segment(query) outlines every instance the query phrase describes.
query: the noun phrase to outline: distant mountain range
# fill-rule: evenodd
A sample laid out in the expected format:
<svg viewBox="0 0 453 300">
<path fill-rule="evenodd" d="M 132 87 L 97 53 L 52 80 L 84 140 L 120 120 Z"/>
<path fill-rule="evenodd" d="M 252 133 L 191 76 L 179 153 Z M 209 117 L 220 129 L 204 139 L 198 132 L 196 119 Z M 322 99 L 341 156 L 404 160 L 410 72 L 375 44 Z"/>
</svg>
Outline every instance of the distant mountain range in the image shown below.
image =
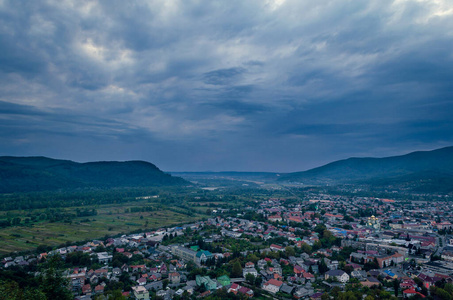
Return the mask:
<svg viewBox="0 0 453 300">
<path fill-rule="evenodd" d="M 392 186 L 409 189 L 417 191 L 437 190 L 441 192 L 449 192 L 453 191 L 453 147 L 445 147 L 438 150 L 413 152 L 405 155 L 381 158 L 351 158 L 330 163 L 320 167 L 301 172 L 282 174 L 278 181 L 300 182 L 306 184 L 368 184 L 378 186 Z"/>
<path fill-rule="evenodd" d="M 419 151 L 400 156 L 380 158 L 351 158 L 330 163 L 320 167 L 301 172 L 289 173 L 241 172 L 178 172 L 172 173 L 190 180 L 197 180 L 201 179 L 216 180 L 218 184 L 223 180 L 231 180 L 240 183 L 249 181 L 257 183 L 262 182 L 295 182 L 307 185 L 332 185 L 347 184 L 400 189 L 408 190 L 412 192 L 441 193 L 453 192 L 453 146 L 430 151 Z M 135 187 L 183 185 L 190 183 L 186 180 L 163 172 L 154 165 L 143 161 L 78 163 L 67 160 L 59 160 L 43 157 L 18 157 L 2 156 L 0 160 L 0 193 L 23 192 L 88 188 Z"/>
<path fill-rule="evenodd" d="M 0 158 L 0 193 L 25 192 L 67 189 L 86 188 L 134 187 L 157 186 L 167 186 L 188 184 L 188 182 L 181 178 L 172 176 L 163 172 L 154 165 L 150 163 L 142 161 L 112 162 L 100 162 L 78 163 L 67 160 L 60 160 L 43 157 L 18 157 L 4 156 Z"/>
</svg>

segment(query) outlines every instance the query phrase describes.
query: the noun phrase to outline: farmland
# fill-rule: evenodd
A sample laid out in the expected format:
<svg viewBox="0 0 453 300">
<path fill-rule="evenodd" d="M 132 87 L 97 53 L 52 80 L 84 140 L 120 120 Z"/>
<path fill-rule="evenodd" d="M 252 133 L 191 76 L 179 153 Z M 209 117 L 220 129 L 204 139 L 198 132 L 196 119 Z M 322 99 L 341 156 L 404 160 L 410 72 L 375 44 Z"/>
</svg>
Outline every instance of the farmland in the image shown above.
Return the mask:
<svg viewBox="0 0 453 300">
<path fill-rule="evenodd" d="M 205 209 L 192 209 L 188 207 L 169 206 L 161 204 L 171 200 L 131 198 L 124 202 L 118 203 L 86 205 L 82 206 L 17 210 L 0 211 L 0 219 L 5 222 L 9 221 L 13 225 L 0 228 L 0 255 L 5 255 L 11 252 L 32 250 L 40 245 L 53 246 L 109 236 L 113 236 L 138 231 L 145 231 L 176 224 L 190 222 L 207 217 Z"/>
</svg>

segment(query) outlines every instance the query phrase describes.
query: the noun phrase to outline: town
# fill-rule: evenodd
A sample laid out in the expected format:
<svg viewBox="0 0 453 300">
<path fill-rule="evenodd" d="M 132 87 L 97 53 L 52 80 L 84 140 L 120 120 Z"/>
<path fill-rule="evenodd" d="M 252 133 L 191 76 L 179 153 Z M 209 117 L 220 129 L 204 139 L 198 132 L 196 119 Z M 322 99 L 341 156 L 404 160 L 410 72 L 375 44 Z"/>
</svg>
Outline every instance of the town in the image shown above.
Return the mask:
<svg viewBox="0 0 453 300">
<path fill-rule="evenodd" d="M 416 299 L 453 293 L 453 226 L 450 222 L 452 215 L 452 204 L 446 200 L 432 201 L 406 201 L 365 197 L 351 197 L 312 193 L 309 199 L 271 198 L 237 209 L 212 208 L 211 218 L 179 226 L 91 241 L 82 245 L 70 245 L 36 254 L 5 257 L 2 262 L 3 269 L 22 268 L 57 261 L 66 266 L 61 270 L 67 286 L 77 300 L 94 299 L 108 299 L 115 293 L 126 299 L 179 299 L 200 298 L 213 299 L 217 297 L 240 299 L 250 298 L 267 299 L 340 299 L 362 295 L 368 299 L 390 299 L 394 297 L 412 297 Z"/>
</svg>

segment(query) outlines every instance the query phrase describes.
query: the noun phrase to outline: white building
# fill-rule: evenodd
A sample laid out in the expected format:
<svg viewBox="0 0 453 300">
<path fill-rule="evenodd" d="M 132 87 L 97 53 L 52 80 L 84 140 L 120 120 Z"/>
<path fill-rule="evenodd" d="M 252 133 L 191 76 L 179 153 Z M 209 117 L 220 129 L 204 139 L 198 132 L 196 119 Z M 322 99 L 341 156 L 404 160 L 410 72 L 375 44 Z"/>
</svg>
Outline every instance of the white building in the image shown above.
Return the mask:
<svg viewBox="0 0 453 300">
<path fill-rule="evenodd" d="M 107 264 L 107 263 L 112 261 L 113 256 L 108 254 L 107 252 L 99 252 L 101 253 L 97 253 L 97 256 L 100 263 L 102 263 Z"/>
<path fill-rule="evenodd" d="M 150 300 L 149 293 L 144 286 L 134 286 L 136 287 L 132 287 L 133 292 L 135 299 L 140 300 Z"/>
<path fill-rule="evenodd" d="M 349 282 L 349 275 L 345 272 L 341 270 L 329 270 L 329 271 L 325 273 L 325 279 L 332 278 L 336 278 L 339 282 L 346 283 L 348 280 Z"/>
<path fill-rule="evenodd" d="M 247 274 L 251 274 L 256 277 L 258 276 L 258 272 L 257 271 L 254 267 L 249 267 L 251 268 L 244 268 L 243 271 L 243 277 L 246 277 Z"/>
<path fill-rule="evenodd" d="M 270 279 L 270 280 L 263 284 L 263 289 L 264 289 L 269 292 L 274 294 L 278 292 L 283 284 L 283 282 L 275 279 Z"/>
</svg>

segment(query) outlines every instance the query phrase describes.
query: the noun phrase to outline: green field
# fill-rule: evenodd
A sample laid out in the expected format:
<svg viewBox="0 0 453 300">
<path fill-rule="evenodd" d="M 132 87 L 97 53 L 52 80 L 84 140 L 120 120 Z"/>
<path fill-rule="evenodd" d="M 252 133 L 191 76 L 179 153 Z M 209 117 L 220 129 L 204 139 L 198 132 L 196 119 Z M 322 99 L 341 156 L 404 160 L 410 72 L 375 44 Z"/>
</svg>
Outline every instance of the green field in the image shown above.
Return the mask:
<svg viewBox="0 0 453 300">
<path fill-rule="evenodd" d="M 98 215 L 85 217 L 77 217 L 71 220 L 71 223 L 61 221 L 57 222 L 41 221 L 30 224 L 24 224 L 0 229 L 0 255 L 4 255 L 14 251 L 19 251 L 32 250 L 40 245 L 55 246 L 67 243 L 73 243 L 91 239 L 102 238 L 107 235 L 112 236 L 122 233 L 126 234 L 130 232 L 139 230 L 146 231 L 170 225 L 190 222 L 207 217 L 201 209 L 191 213 L 183 209 L 173 210 L 160 205 L 155 208 L 157 210 L 142 212 L 125 212 L 126 209 L 154 206 L 147 201 L 134 201 L 118 204 L 111 204 L 96 206 L 83 207 L 83 209 L 96 209 Z M 0 212 L 0 218 L 7 218 L 22 217 L 31 211 L 18 210 L 16 211 Z M 76 211 L 77 207 L 61 209 L 65 212 L 72 213 Z M 46 211 L 43 209 L 32 211 L 34 213 Z"/>
</svg>

